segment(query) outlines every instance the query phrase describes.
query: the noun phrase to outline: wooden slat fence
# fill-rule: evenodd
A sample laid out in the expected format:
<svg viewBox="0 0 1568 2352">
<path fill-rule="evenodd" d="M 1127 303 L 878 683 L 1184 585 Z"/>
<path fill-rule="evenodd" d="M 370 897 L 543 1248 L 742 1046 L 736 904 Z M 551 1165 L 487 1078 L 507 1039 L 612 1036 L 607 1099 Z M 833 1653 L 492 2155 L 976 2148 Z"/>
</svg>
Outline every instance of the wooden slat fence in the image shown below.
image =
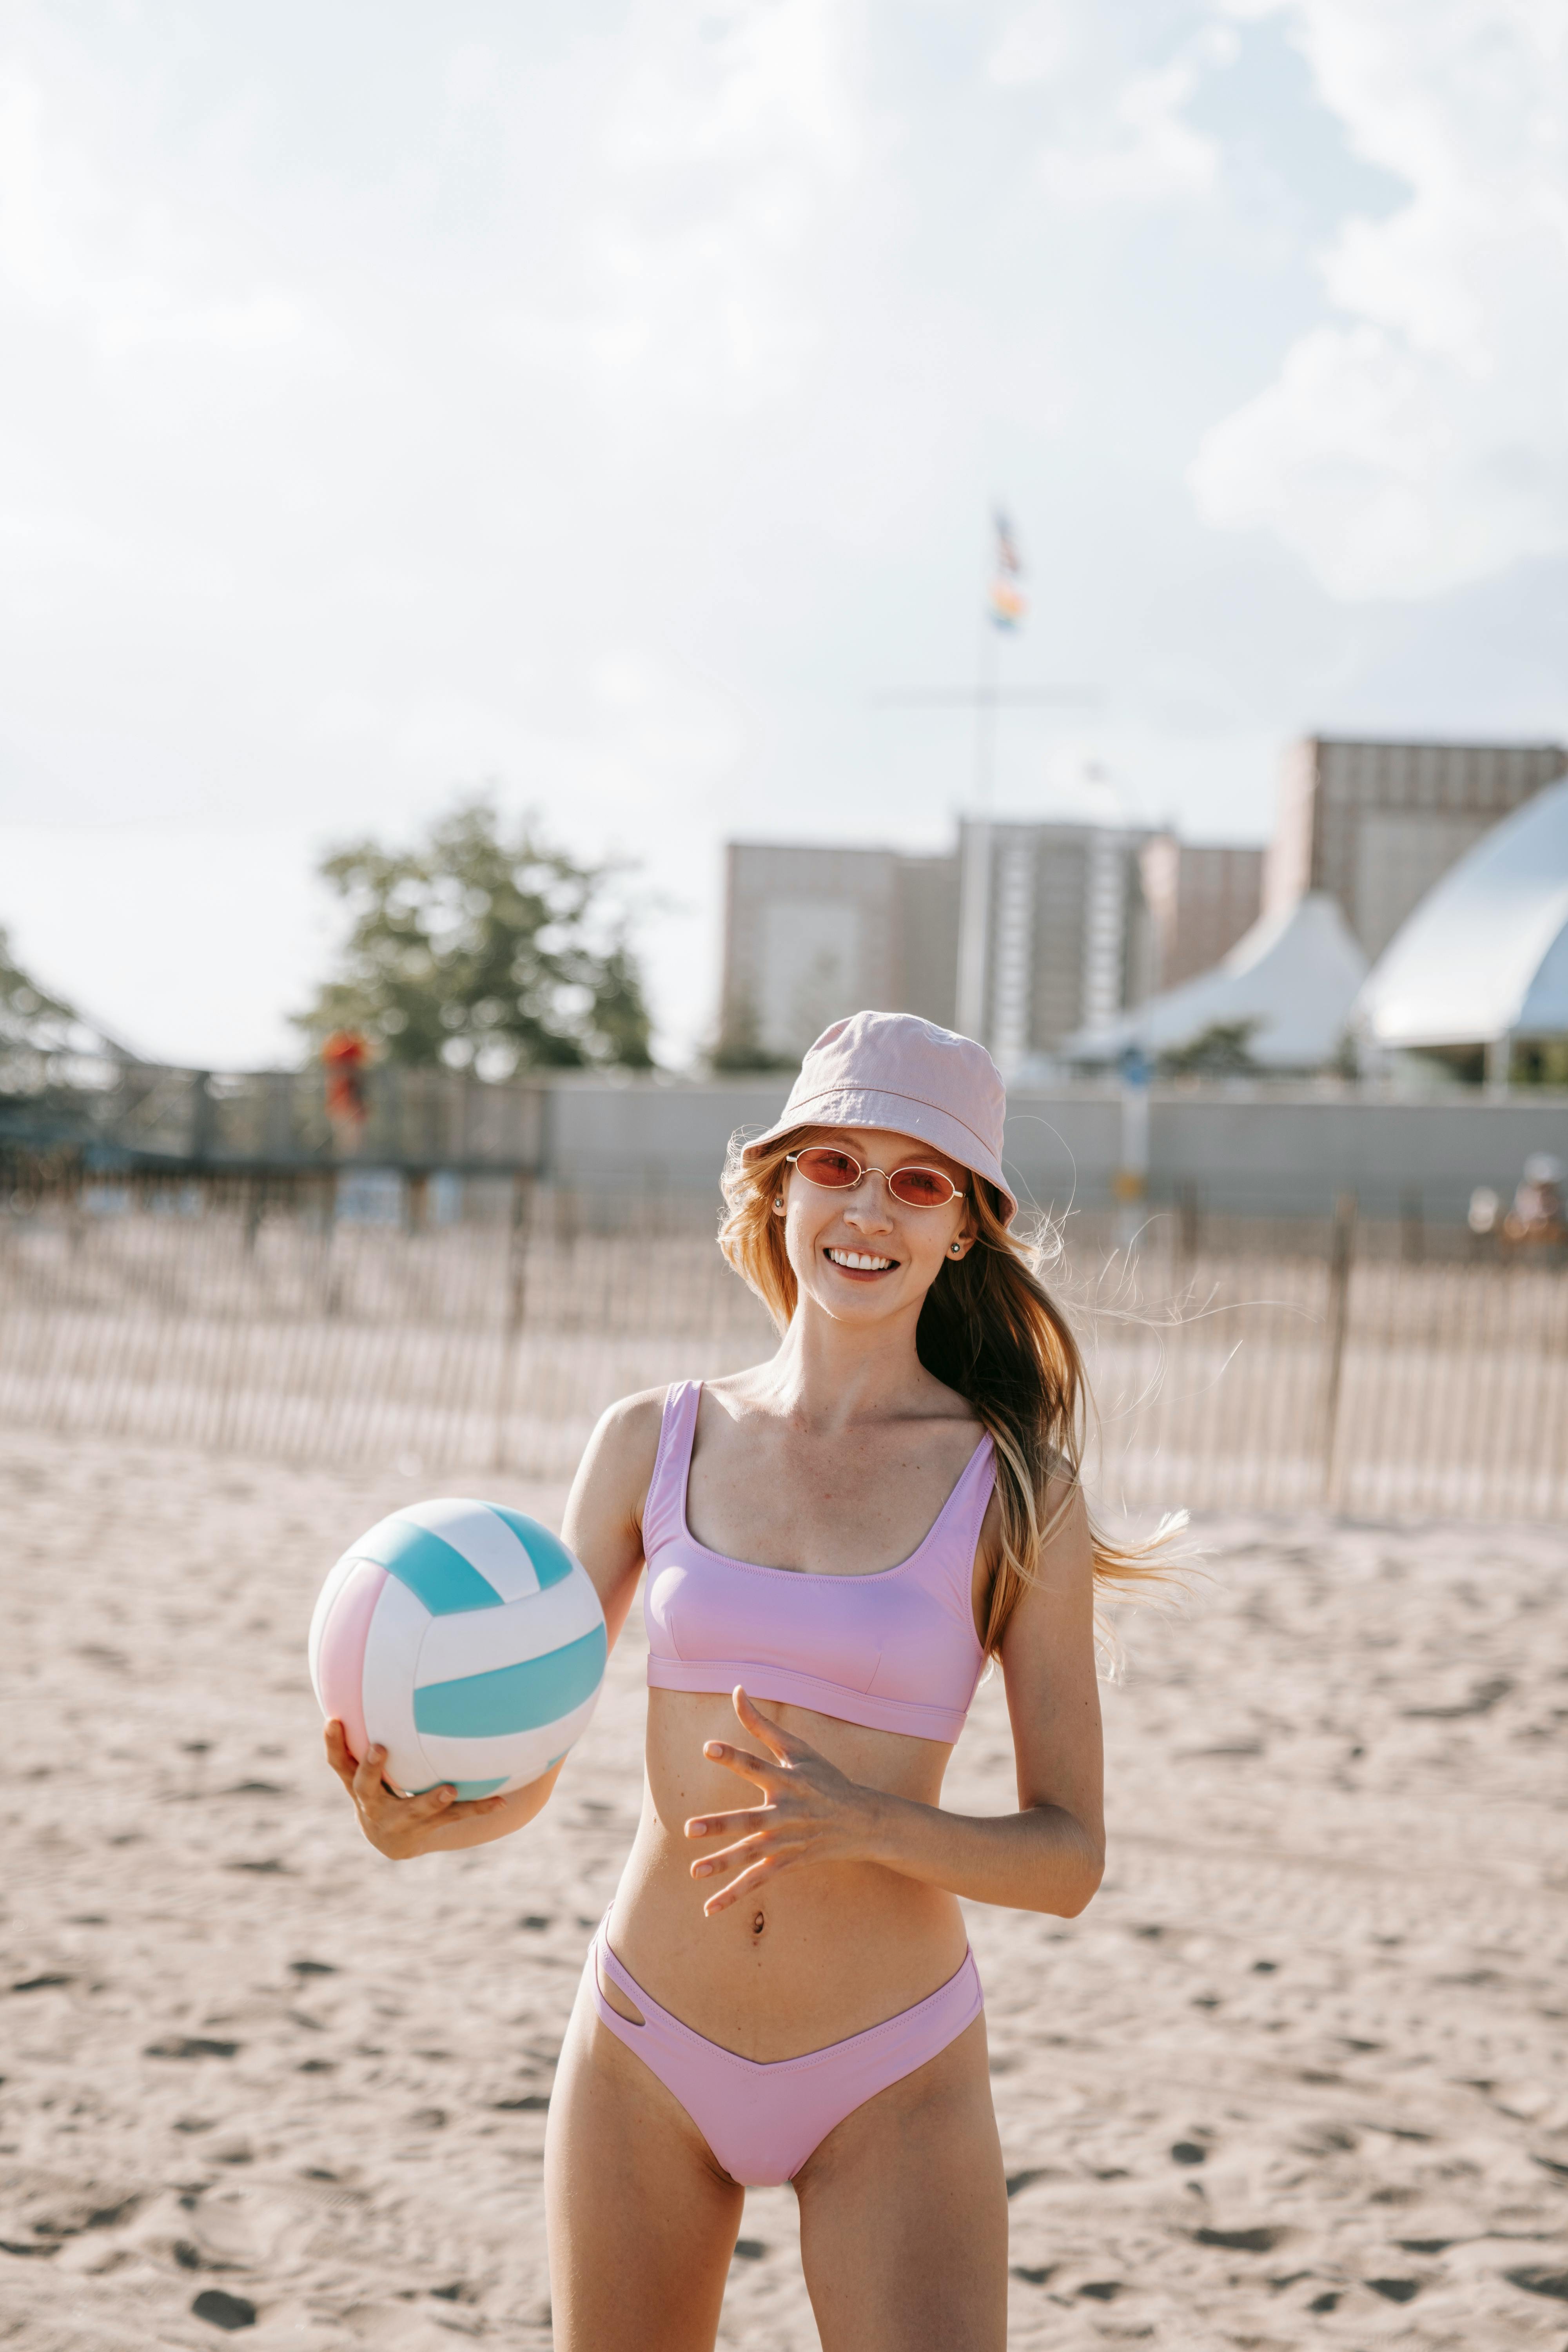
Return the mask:
<svg viewBox="0 0 1568 2352">
<path fill-rule="evenodd" d="M 0 1423 L 303 1461 L 393 1462 L 421 1472 L 507 1467 L 546 1478 L 569 1476 L 598 1412 L 627 1391 L 736 1368 L 768 1350 L 771 1327 L 687 1208 L 635 1232 L 596 1232 L 571 1202 L 520 1198 L 525 1215 L 420 1233 L 334 1224 L 304 1207 L 258 1213 L 236 1195 L 188 1186 L 95 1216 L 68 1200 L 0 1214 Z M 1568 1511 L 1568 1269 L 1558 1264 L 1410 1255 L 1394 1230 L 1186 1228 L 1176 1218 L 1157 1221 L 1131 1253 L 1118 1254 L 1111 1229 L 1078 1231 L 1058 1277 L 1087 1351 L 1099 1411 L 1091 1476 L 1107 1501 L 1132 1508 L 1335 1509 L 1377 1517 L 1552 1518 Z"/>
</svg>

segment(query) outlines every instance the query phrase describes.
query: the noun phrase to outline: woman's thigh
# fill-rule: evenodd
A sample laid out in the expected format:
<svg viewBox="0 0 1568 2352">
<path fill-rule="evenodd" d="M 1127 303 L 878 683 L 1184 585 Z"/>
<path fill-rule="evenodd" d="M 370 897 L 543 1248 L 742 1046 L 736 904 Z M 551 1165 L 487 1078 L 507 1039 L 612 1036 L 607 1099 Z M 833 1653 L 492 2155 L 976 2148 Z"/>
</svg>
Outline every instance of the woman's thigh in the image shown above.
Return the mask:
<svg viewBox="0 0 1568 2352">
<path fill-rule="evenodd" d="M 680 2104 L 641 2062 L 599 2023 L 585 1979 L 574 2006 L 552 2095 L 545 2147 L 545 2187 L 555 2352 L 711 2352 L 743 2201 L 743 2191 L 719 2170 Z"/>
<path fill-rule="evenodd" d="M 1005 2177 L 989 2082 L 984 2016 L 925 2065 L 855 2110 L 824 2141 L 795 2180 L 800 2205 L 803 2264 L 824 2352 L 1004 2352 L 1006 2333 L 1007 2218 Z"/>
</svg>

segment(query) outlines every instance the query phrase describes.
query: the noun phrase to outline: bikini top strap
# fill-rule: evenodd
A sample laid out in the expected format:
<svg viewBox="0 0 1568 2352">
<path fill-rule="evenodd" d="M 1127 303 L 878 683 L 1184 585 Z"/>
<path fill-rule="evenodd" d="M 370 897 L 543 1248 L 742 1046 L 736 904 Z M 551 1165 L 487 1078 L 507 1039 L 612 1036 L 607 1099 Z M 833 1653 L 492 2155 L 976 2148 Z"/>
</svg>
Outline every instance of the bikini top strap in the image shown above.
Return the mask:
<svg viewBox="0 0 1568 2352">
<path fill-rule="evenodd" d="M 967 1622 L 971 1622 L 973 1573 L 981 1531 L 994 1486 L 995 1460 L 994 1442 L 987 1432 L 982 1438 L 949 1496 L 927 1545 L 923 1580 L 942 1590 Z"/>
<path fill-rule="evenodd" d="M 680 1533 L 685 1524 L 685 1494 L 701 1391 L 700 1381 L 680 1381 L 669 1386 L 663 1410 L 658 1444 L 643 1514 L 644 1559 L 651 1560 L 657 1551 Z"/>
</svg>

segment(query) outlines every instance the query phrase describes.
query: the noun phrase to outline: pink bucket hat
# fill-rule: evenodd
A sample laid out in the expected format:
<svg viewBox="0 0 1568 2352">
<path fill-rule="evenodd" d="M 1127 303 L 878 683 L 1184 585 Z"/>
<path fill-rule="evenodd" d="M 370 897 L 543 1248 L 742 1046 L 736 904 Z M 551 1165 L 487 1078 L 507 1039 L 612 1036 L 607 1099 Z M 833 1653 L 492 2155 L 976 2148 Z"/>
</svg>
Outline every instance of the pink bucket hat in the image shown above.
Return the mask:
<svg viewBox="0 0 1568 2352">
<path fill-rule="evenodd" d="M 806 1126 L 887 1129 L 917 1137 L 984 1178 L 1002 1194 L 1009 1222 L 1018 1207 L 1001 1169 L 1005 1099 L 1003 1079 L 987 1052 L 973 1041 L 911 1014 L 864 1010 L 826 1028 L 807 1052 L 781 1117 L 765 1133 L 746 1142 L 742 1163 L 748 1162 L 791 1129 Z"/>
</svg>

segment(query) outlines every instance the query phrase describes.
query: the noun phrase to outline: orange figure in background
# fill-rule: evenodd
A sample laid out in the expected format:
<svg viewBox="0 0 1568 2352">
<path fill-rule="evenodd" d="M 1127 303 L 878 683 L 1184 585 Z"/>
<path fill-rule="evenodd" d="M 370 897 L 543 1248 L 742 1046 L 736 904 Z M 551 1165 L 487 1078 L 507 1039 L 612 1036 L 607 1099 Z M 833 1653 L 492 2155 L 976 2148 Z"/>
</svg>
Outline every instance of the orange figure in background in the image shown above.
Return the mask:
<svg viewBox="0 0 1568 2352">
<path fill-rule="evenodd" d="M 351 1152 L 358 1147 L 369 1114 L 363 1076 L 371 1051 L 368 1040 L 359 1032 L 344 1029 L 331 1033 L 322 1044 L 321 1056 L 326 1075 L 326 1108 L 336 1148 L 341 1152 Z"/>
</svg>

